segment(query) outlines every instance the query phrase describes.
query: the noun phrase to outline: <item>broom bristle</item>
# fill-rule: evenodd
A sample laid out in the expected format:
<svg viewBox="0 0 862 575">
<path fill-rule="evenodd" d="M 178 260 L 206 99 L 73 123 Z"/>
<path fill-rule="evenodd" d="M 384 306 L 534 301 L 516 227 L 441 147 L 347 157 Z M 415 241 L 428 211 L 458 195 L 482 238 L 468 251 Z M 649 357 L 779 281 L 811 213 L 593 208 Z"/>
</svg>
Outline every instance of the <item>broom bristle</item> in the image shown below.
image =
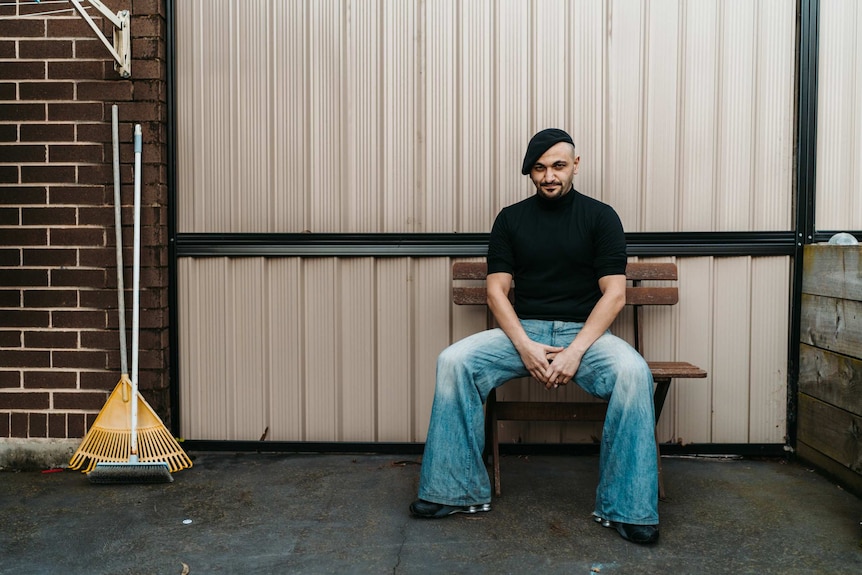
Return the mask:
<svg viewBox="0 0 862 575">
<path fill-rule="evenodd" d="M 168 483 L 174 481 L 165 463 L 144 463 L 128 462 L 126 463 L 100 463 L 87 475 L 90 482 L 97 484 L 121 484 L 144 483 Z"/>
</svg>

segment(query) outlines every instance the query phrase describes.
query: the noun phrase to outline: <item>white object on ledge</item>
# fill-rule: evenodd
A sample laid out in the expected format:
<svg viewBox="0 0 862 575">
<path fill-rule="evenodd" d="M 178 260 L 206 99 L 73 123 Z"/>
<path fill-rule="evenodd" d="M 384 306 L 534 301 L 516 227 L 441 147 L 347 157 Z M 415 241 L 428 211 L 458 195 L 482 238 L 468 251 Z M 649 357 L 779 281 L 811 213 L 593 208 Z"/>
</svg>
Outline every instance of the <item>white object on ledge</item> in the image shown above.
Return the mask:
<svg viewBox="0 0 862 575">
<path fill-rule="evenodd" d="M 828 242 L 829 245 L 858 245 L 857 239 L 852 235 L 845 232 L 837 233 L 830 238 Z"/>
</svg>

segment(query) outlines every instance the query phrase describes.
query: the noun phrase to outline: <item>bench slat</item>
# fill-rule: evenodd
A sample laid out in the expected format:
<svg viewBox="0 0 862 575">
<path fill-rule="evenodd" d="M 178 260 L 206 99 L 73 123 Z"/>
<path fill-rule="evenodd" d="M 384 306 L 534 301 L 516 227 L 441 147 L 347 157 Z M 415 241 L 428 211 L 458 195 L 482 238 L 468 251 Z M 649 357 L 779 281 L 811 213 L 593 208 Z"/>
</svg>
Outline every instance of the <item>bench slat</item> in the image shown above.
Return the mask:
<svg viewBox="0 0 862 575">
<path fill-rule="evenodd" d="M 678 280 L 677 264 L 669 263 L 634 262 L 627 263 L 626 274 L 628 280 Z M 481 280 L 486 278 L 487 272 L 487 262 L 455 262 L 452 267 L 454 280 Z"/>
<path fill-rule="evenodd" d="M 471 280 L 469 279 L 481 280 L 485 279 L 487 274 L 487 267 L 486 262 L 457 262 L 452 265 L 453 275 L 453 279 L 460 280 Z"/>
<path fill-rule="evenodd" d="M 626 305 L 673 305 L 678 303 L 678 289 L 674 287 L 648 287 L 639 286 L 635 287 L 627 287 L 626 294 Z M 459 286 L 453 288 L 453 302 L 458 305 L 485 305 L 487 300 L 486 287 L 470 286 Z"/>
<path fill-rule="evenodd" d="M 626 274 L 628 280 L 645 280 L 649 281 L 658 280 L 678 280 L 678 272 L 676 264 L 672 263 L 636 262 L 627 263 Z"/>
<path fill-rule="evenodd" d="M 655 379 L 695 378 L 703 378 L 707 377 L 707 372 L 700 368 L 687 362 L 657 362 L 647 361 L 648 365 Z"/>
<path fill-rule="evenodd" d="M 495 406 L 495 417 L 502 421 L 571 421 L 604 422 L 608 404 L 604 402 L 543 402 L 521 401 L 498 401 Z"/>
</svg>

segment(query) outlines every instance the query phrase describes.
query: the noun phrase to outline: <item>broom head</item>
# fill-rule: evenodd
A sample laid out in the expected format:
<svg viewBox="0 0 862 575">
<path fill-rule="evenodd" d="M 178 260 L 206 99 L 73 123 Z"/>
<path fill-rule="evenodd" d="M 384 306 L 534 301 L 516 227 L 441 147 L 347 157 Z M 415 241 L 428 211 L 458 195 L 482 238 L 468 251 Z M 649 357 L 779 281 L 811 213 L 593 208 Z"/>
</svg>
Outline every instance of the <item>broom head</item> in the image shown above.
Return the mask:
<svg viewBox="0 0 862 575">
<path fill-rule="evenodd" d="M 192 467 L 192 462 L 145 399 L 138 392 L 135 398 L 130 398 L 132 386 L 127 374 L 124 373 L 70 461 L 70 469 L 83 469 L 84 473 L 92 472 L 98 463 L 165 464 L 171 473 Z M 131 399 L 138 401 L 137 458 L 133 460 L 130 443 L 131 439 Z"/>
</svg>

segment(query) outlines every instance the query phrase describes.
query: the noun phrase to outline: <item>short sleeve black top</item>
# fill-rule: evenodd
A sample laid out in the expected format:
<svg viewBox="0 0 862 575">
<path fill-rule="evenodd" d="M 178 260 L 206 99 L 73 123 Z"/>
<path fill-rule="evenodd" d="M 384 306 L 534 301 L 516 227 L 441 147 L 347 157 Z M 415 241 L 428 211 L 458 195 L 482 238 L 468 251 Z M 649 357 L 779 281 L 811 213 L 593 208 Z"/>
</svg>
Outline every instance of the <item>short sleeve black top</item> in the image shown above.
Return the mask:
<svg viewBox="0 0 862 575">
<path fill-rule="evenodd" d="M 558 200 L 548 200 L 536 195 L 505 208 L 498 215 L 491 231 L 487 259 L 488 273 L 506 272 L 513 275 L 515 284 L 514 308 L 519 318 L 579 322 L 585 322 L 601 295 L 597 279 L 607 275 L 626 274 L 626 243 L 622 224 L 616 212 L 608 205 L 572 190 Z"/>
</svg>

